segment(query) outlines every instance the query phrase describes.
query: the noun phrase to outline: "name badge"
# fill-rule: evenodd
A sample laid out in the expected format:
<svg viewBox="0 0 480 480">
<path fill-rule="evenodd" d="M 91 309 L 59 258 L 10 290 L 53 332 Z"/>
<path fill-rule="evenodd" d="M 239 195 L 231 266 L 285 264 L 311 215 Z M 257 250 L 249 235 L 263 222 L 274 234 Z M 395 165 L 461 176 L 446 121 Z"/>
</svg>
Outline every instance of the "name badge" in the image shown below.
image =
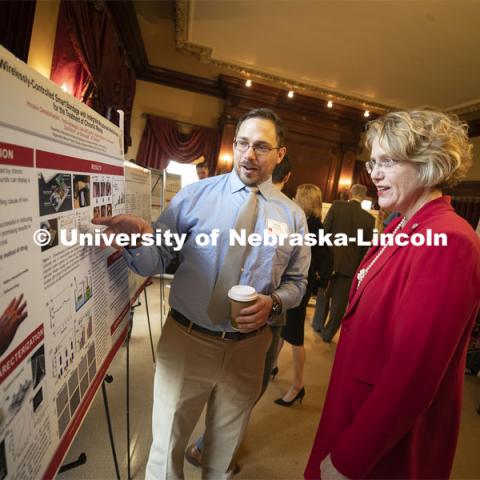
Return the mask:
<svg viewBox="0 0 480 480">
<path fill-rule="evenodd" d="M 273 219 L 267 219 L 266 224 L 267 229 L 268 233 L 276 235 L 283 234 L 288 234 L 288 228 L 287 224 Z"/>
</svg>

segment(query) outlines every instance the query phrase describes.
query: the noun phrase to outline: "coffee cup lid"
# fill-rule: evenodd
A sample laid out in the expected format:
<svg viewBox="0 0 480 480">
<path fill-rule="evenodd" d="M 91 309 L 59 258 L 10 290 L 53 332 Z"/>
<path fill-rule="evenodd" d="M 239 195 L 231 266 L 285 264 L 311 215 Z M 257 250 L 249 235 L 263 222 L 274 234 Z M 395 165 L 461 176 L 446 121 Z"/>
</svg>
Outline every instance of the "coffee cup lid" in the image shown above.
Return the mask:
<svg viewBox="0 0 480 480">
<path fill-rule="evenodd" d="M 242 302 L 255 300 L 257 296 L 257 292 L 253 287 L 245 285 L 236 285 L 231 287 L 228 293 L 230 299 Z"/>
</svg>

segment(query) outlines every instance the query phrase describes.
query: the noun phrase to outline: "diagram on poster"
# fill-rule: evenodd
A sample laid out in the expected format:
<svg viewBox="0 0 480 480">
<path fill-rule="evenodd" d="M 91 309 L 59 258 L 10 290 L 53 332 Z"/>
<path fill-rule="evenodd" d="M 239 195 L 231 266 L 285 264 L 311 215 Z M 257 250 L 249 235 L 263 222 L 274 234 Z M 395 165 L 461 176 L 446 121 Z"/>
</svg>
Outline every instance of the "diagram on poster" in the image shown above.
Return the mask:
<svg viewBox="0 0 480 480">
<path fill-rule="evenodd" d="M 72 239 L 74 232 L 91 232 L 93 216 L 114 215 L 125 211 L 125 190 L 122 131 L 41 76 L 0 47 L 0 181 L 0 479 L 53 478 L 105 374 L 106 369 L 126 336 L 129 301 L 127 267 L 122 255 L 112 249 L 77 244 L 67 245 L 61 239 Z"/>
</svg>

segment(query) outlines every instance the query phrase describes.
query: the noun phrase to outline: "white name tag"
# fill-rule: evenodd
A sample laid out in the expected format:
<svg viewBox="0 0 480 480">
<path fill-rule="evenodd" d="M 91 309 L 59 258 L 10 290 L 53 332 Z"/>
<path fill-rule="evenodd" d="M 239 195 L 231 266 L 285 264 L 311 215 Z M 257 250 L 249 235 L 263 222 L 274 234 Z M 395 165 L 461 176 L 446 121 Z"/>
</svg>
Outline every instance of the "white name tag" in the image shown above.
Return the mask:
<svg viewBox="0 0 480 480">
<path fill-rule="evenodd" d="M 266 224 L 266 225 L 268 233 L 276 235 L 283 234 L 287 234 L 289 233 L 287 224 L 273 219 L 268 219 L 267 217 Z"/>
</svg>

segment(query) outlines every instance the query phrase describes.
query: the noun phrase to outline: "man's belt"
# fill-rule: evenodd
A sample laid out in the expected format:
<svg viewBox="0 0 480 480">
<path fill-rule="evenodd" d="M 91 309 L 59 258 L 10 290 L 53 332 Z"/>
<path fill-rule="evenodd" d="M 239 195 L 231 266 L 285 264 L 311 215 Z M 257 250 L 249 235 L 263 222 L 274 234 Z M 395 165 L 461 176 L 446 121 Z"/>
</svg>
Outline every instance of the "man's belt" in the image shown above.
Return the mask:
<svg viewBox="0 0 480 480">
<path fill-rule="evenodd" d="M 189 331 L 192 330 L 208 335 L 224 339 L 239 341 L 240 340 L 244 340 L 253 336 L 257 335 L 267 325 L 264 325 L 258 329 L 254 331 L 246 333 L 238 332 L 214 331 L 198 325 L 194 323 L 187 318 L 182 314 L 176 310 L 172 308 L 171 311 L 171 315 L 177 322 L 186 327 Z"/>
</svg>

